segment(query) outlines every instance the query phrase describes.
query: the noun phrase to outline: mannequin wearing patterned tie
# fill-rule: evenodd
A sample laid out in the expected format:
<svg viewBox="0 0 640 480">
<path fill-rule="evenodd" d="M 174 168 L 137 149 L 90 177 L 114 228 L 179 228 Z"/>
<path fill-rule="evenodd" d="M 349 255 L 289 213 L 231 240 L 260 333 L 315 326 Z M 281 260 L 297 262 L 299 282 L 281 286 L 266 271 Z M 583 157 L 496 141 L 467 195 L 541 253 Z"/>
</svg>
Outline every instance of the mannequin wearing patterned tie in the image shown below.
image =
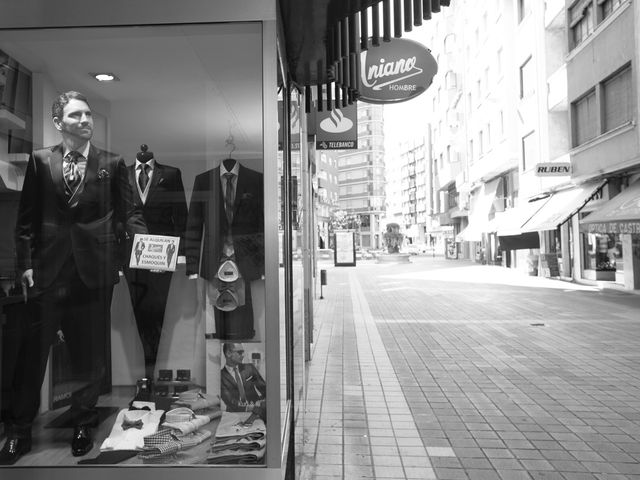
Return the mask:
<svg viewBox="0 0 640 480">
<path fill-rule="evenodd" d="M 244 304 L 226 312 L 214 307 L 215 325 L 214 338 L 229 340 L 244 340 L 254 338 L 255 333 L 251 292 L 251 282 L 262 278 L 264 274 L 264 220 L 263 175 L 244 166 L 232 158 L 225 158 L 218 167 L 198 175 L 195 180 L 188 214 L 186 238 L 187 275 L 198 275 L 213 285 L 217 280 L 218 271 L 229 250 L 227 245 L 232 245 L 233 259 L 244 285 Z"/>
<path fill-rule="evenodd" d="M 181 238 L 178 255 L 184 255 L 184 233 L 187 215 L 187 204 L 180 169 L 159 163 L 144 143 L 137 155 L 135 164 L 129 167 L 129 179 L 134 191 L 134 202 L 141 211 L 150 234 L 174 236 Z M 153 271 L 129 268 L 127 260 L 131 250 L 130 244 L 123 263 L 125 276 L 127 280 L 138 332 L 143 348 L 146 377 L 151 380 L 155 377 L 155 368 L 169 290 L 173 272 Z"/>
</svg>

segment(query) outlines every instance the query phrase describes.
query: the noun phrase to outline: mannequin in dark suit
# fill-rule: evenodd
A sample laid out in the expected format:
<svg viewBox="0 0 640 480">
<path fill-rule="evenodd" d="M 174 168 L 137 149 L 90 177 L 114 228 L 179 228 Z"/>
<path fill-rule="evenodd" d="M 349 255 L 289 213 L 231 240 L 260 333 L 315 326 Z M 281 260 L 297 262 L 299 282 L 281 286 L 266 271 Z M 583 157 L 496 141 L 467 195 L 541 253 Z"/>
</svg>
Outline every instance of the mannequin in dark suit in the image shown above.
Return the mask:
<svg viewBox="0 0 640 480">
<path fill-rule="evenodd" d="M 27 334 L 20 345 L 18 365 L 24 370 L 14 377 L 13 396 L 7 418 L 3 418 L 8 439 L 0 453 L 0 464 L 11 464 L 31 449 L 31 425 L 38 411 L 41 388 L 50 347 L 58 332 L 68 345 L 72 370 L 86 382 L 86 386 L 72 395 L 71 413 L 75 427 L 71 445 L 73 456 L 85 455 L 93 445 L 90 430 L 97 420 L 95 405 L 108 368 L 105 354 L 110 328 L 110 308 L 114 283 L 119 281 L 117 247 L 118 225 L 125 226 L 130 234 L 147 232 L 140 211 L 135 209 L 124 160 L 120 156 L 99 149 L 89 143 L 93 132 L 91 110 L 85 97 L 77 92 L 67 92 L 56 99 L 52 109 L 53 123 L 62 136 L 62 144 L 33 152 L 29 160 L 20 201 L 16 229 L 17 263 L 29 314 L 25 319 Z"/>
<path fill-rule="evenodd" d="M 184 233 L 187 215 L 187 204 L 180 169 L 160 164 L 148 150 L 146 145 L 142 145 L 135 164 L 128 167 L 128 178 L 134 192 L 134 203 L 142 212 L 149 234 L 180 237 L 178 255 L 184 255 Z M 155 366 L 162 329 L 168 293 L 173 272 L 133 269 L 128 267 L 128 262 L 125 262 L 125 271 L 137 326 L 144 352 L 146 378 L 153 380 L 154 376 Z M 148 182 L 141 181 L 142 168 L 148 169 Z"/>
<path fill-rule="evenodd" d="M 225 365 L 221 370 L 221 398 L 225 404 L 228 412 L 251 412 L 254 416 L 265 420 L 266 393 L 266 383 L 255 366 L 250 363 L 242 363 L 244 352 L 243 344 L 238 343 L 224 343 L 222 348 L 225 359 Z M 235 375 L 239 376 L 241 385 L 239 385 Z"/>
<path fill-rule="evenodd" d="M 255 334 L 253 323 L 253 309 L 251 303 L 250 282 L 262 278 L 264 271 L 264 218 L 263 175 L 259 172 L 249 169 L 230 159 L 226 159 L 221 166 L 205 172 L 196 177 L 190 203 L 185 237 L 186 241 L 187 275 L 197 274 L 210 281 L 214 280 L 222 257 L 226 239 L 230 238 L 233 245 L 235 260 L 245 285 L 245 304 L 232 311 L 222 311 L 214 308 L 216 324 L 216 337 L 223 339 L 251 339 Z M 230 225 L 225 210 L 225 199 L 223 193 L 222 183 L 224 172 L 237 172 L 232 221 Z"/>
</svg>

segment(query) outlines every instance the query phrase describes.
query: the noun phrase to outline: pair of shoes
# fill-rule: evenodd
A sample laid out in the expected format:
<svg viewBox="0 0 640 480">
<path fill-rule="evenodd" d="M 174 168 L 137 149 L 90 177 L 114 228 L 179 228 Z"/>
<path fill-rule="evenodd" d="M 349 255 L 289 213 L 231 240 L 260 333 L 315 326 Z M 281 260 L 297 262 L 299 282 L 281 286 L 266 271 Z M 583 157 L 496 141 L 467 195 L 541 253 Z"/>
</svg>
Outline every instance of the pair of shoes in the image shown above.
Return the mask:
<svg viewBox="0 0 640 480">
<path fill-rule="evenodd" d="M 27 453 L 31 450 L 31 439 L 11 437 L 6 439 L 6 441 L 0 453 L 0 465 L 13 465 L 23 455 Z"/>
<path fill-rule="evenodd" d="M 86 455 L 93 447 L 93 439 L 91 435 L 91 429 L 87 426 L 76 426 L 74 430 L 73 438 L 71 443 L 72 455 L 77 457 Z"/>
</svg>

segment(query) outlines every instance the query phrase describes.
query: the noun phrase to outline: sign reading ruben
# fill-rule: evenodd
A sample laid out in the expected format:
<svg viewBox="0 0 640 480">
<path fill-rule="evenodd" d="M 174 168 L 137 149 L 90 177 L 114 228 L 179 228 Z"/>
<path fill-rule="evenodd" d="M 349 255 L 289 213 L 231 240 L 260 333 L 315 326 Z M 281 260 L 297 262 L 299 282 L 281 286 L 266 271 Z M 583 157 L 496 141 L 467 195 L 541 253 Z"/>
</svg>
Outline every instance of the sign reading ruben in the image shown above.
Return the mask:
<svg viewBox="0 0 640 480">
<path fill-rule="evenodd" d="M 383 44 L 378 47 L 372 47 L 371 39 L 369 39 L 369 49 L 361 53 L 361 70 L 360 101 L 377 104 L 399 103 L 409 100 L 423 93 L 431 84 L 438 69 L 437 64 L 429 49 L 417 42 L 407 39 L 399 38 Z"/>
</svg>

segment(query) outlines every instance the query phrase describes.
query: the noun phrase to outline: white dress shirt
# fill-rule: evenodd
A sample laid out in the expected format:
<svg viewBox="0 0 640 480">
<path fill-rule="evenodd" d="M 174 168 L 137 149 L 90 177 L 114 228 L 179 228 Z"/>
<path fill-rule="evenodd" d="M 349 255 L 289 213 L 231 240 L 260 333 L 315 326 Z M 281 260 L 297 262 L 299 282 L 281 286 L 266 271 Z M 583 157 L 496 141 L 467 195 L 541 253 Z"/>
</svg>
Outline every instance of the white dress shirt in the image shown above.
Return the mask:
<svg viewBox="0 0 640 480">
<path fill-rule="evenodd" d="M 139 193 L 143 203 L 146 203 L 148 193 L 155 168 L 155 159 L 151 158 L 146 164 L 136 159 L 135 168 L 135 173 L 136 187 Z M 141 191 L 139 183 L 139 177 L 144 164 L 150 167 L 147 171 L 148 175 L 148 181 L 145 187 L 145 191 Z"/>
</svg>

